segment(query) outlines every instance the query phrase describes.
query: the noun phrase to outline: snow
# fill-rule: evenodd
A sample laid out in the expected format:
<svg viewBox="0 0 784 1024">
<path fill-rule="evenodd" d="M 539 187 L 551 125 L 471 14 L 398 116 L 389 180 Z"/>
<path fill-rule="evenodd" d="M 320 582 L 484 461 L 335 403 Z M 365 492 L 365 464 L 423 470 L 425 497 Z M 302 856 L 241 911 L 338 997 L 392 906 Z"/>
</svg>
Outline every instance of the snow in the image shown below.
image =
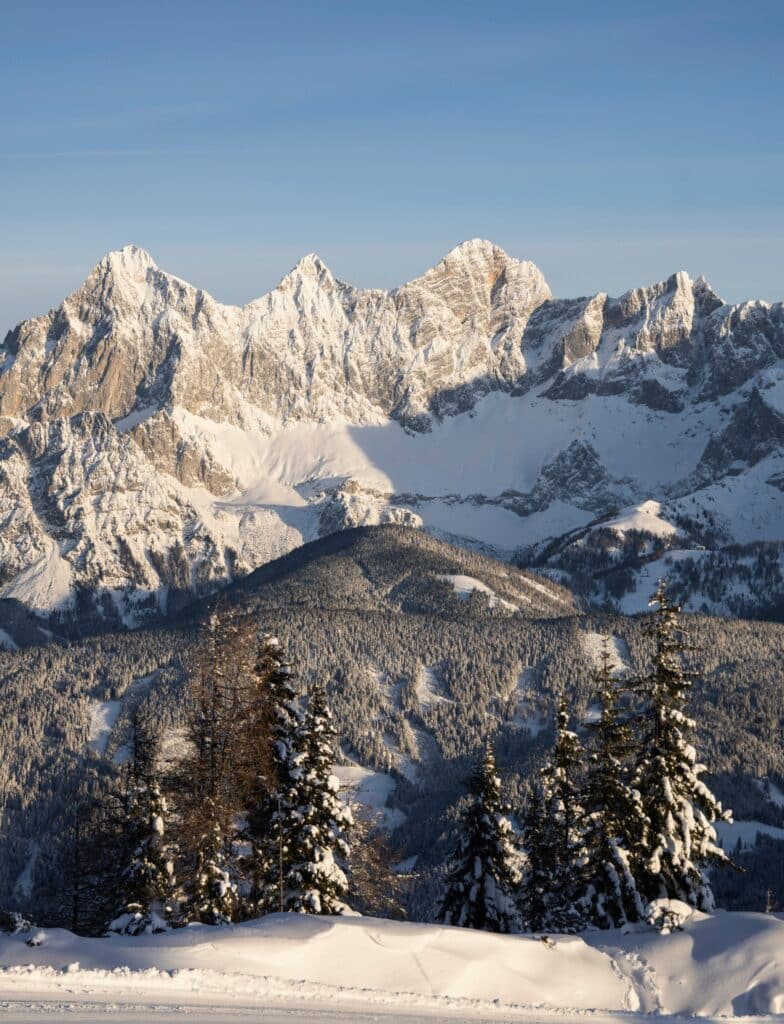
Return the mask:
<svg viewBox="0 0 784 1024">
<path fill-rule="evenodd" d="M 148 406 L 134 410 L 125 416 L 114 421 L 114 426 L 118 433 L 123 433 L 131 430 L 148 419 L 158 411 L 158 406 Z"/>
<path fill-rule="evenodd" d="M 571 605 L 569 601 L 559 596 L 555 590 L 546 586 L 542 583 L 538 582 L 529 574 L 526 578 L 526 585 L 536 591 L 547 597 L 554 602 L 562 605 L 571 611 Z"/>
<path fill-rule="evenodd" d="M 15 898 L 23 900 L 28 899 L 32 891 L 33 878 L 33 874 L 39 853 L 39 845 L 35 840 L 31 840 L 28 849 L 28 855 L 27 860 L 23 869 L 16 881 L 13 888 L 13 894 Z"/>
<path fill-rule="evenodd" d="M 600 525 L 604 528 L 612 529 L 619 533 L 623 533 L 630 530 L 645 532 L 658 537 L 667 538 L 677 535 L 678 531 L 675 526 L 661 516 L 662 506 L 658 501 L 648 500 L 637 506 L 623 511 L 616 517 Z"/>
<path fill-rule="evenodd" d="M 730 475 L 672 503 L 673 508 L 694 515 L 695 511 L 708 511 L 733 539 L 742 544 L 765 540 L 784 540 L 784 523 L 781 512 L 781 491 L 767 484 L 768 479 L 784 470 L 784 457 L 775 455 L 763 459 L 754 466 L 735 476 Z"/>
<path fill-rule="evenodd" d="M 533 710 L 530 701 L 530 696 L 535 687 L 535 671 L 533 667 L 527 666 L 522 669 L 518 676 L 517 682 L 513 692 L 517 699 L 516 712 L 510 723 L 516 727 L 528 730 L 532 737 L 536 737 L 539 733 L 547 727 L 547 718 L 542 716 L 541 712 Z"/>
<path fill-rule="evenodd" d="M 755 783 L 760 790 L 767 798 L 770 802 L 779 807 L 784 808 L 784 792 L 774 783 L 768 779 L 755 779 Z"/>
<path fill-rule="evenodd" d="M 122 701 L 94 701 L 89 704 L 88 710 L 89 716 L 89 727 L 88 744 L 95 753 L 101 756 L 105 754 L 109 738 L 122 708 Z"/>
<path fill-rule="evenodd" d="M 601 668 L 605 638 L 603 634 L 587 631 L 580 631 L 580 641 L 585 653 L 591 660 L 596 669 Z M 608 650 L 612 672 L 616 675 L 628 669 L 630 654 L 625 641 L 618 637 L 611 636 Z"/>
<path fill-rule="evenodd" d="M 620 611 L 624 614 L 631 615 L 650 612 L 649 601 L 656 587 L 656 581 L 661 577 L 667 577 L 670 565 L 676 561 L 686 559 L 700 559 L 707 553 L 703 550 L 675 549 L 667 552 L 663 557 L 647 563 L 644 574 L 638 573 L 636 577 L 633 590 L 625 594 L 618 602 Z M 694 604 L 697 599 L 696 595 L 692 595 L 690 604 Z"/>
<path fill-rule="evenodd" d="M 392 1022 L 420 1014 L 452 1019 L 538 1020 L 551 1017 L 605 1021 L 666 1015 L 739 1017 L 784 1012 L 784 921 L 778 916 L 746 913 L 691 914 L 680 930 L 664 936 L 645 928 L 633 933 L 594 932 L 576 936 L 503 936 L 464 929 L 357 918 L 338 918 L 277 915 L 225 929 L 196 925 L 172 933 L 140 937 L 79 938 L 64 930 L 40 932 L 41 946 L 25 946 L 26 935 L 0 937 L 0 1000 L 57 1010 L 57 1004 L 85 1005 L 116 1020 L 126 1005 L 148 1006 L 148 1013 L 200 1007 L 208 1020 L 210 1010 L 264 1011 L 263 1018 L 285 1010 L 295 1017 L 340 1020 L 343 1013 L 365 1020 L 380 1014 Z"/>
<path fill-rule="evenodd" d="M 531 491 L 544 465 L 578 437 L 593 445 L 612 476 L 631 478 L 643 492 L 655 492 L 673 479 L 693 471 L 704 447 L 705 429 L 713 424 L 712 411 L 690 409 L 680 418 L 630 404 L 619 396 L 589 396 L 579 403 L 554 402 L 530 392 L 520 397 L 494 393 L 481 400 L 472 411 L 438 421 L 429 433 L 412 433 L 382 416 L 375 423 L 353 424 L 336 415 L 327 422 L 279 422 L 249 405 L 246 417 L 256 425 L 219 423 L 176 406 L 170 412 L 181 434 L 227 469 L 239 485 L 235 496 L 211 502 L 214 509 L 240 519 L 246 510 L 271 510 L 308 540 L 314 529 L 309 503 L 348 480 L 357 480 L 364 492 L 412 509 L 422 520 L 425 528 L 448 539 L 457 538 L 504 553 L 587 525 L 595 517 L 589 512 L 559 500 L 525 518 L 498 504 L 473 502 L 469 496 L 479 494 L 494 498 L 506 490 Z M 659 515 L 661 505 L 651 499 L 617 517 L 617 529 L 645 528 L 660 535 L 676 530 Z M 519 444 L 497 444 L 496 438 L 519 437 Z M 196 504 L 211 504 L 209 494 L 200 502 L 189 492 Z M 618 422 L 624 422 L 623 437 L 619 437 Z"/>
<path fill-rule="evenodd" d="M 451 583 L 453 589 L 461 598 L 466 599 L 475 590 L 488 596 L 488 606 L 492 609 L 499 605 L 506 610 L 517 611 L 517 606 L 503 599 L 498 598 L 494 590 L 480 580 L 465 575 L 437 574 L 436 578 L 445 582 Z"/>
<path fill-rule="evenodd" d="M 61 555 L 59 546 L 55 540 L 46 537 L 47 549 L 46 553 L 34 562 L 27 566 L 0 590 L 0 597 L 15 599 L 33 609 L 41 611 L 50 611 L 63 607 L 71 600 L 71 569 L 69 563 Z"/>
<path fill-rule="evenodd" d="M 443 682 L 438 674 L 438 666 L 420 666 L 416 679 L 416 694 L 420 704 L 426 706 L 441 703 L 452 703 L 451 699 Z"/>
<path fill-rule="evenodd" d="M 382 826 L 390 832 L 405 821 L 405 815 L 400 809 L 387 807 L 387 800 L 396 787 L 395 779 L 389 774 L 372 770 L 359 765 L 334 765 L 333 774 L 338 778 L 343 797 L 349 801 L 354 800 L 369 810 L 373 817 L 380 816 Z"/>
<path fill-rule="evenodd" d="M 753 846 L 759 833 L 769 836 L 778 840 L 784 840 L 784 828 L 778 827 L 752 820 L 739 820 L 731 823 L 719 822 L 714 825 L 718 836 L 725 850 L 731 852 L 739 840 L 743 846 L 749 847 Z"/>
</svg>

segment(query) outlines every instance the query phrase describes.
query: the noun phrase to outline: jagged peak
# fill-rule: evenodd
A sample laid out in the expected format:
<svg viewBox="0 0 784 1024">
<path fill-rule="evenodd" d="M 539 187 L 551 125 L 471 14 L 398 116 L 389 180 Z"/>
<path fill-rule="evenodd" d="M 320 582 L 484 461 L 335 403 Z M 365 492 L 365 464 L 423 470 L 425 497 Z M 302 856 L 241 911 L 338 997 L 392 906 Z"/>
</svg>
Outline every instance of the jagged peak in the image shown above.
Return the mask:
<svg viewBox="0 0 784 1024">
<path fill-rule="evenodd" d="M 678 270 L 668 278 L 667 283 L 677 290 L 691 290 L 693 287 L 693 282 L 689 274 L 686 270 Z"/>
<path fill-rule="evenodd" d="M 471 239 L 465 240 L 454 247 L 447 253 L 441 262 L 468 257 L 484 256 L 495 258 L 500 257 L 507 260 L 512 260 L 502 248 L 485 239 L 476 237 Z"/>
<path fill-rule="evenodd" d="M 321 282 L 334 280 L 332 273 L 318 254 L 312 252 L 303 256 L 281 281 L 278 288 L 306 280 Z"/>
<path fill-rule="evenodd" d="M 459 268 L 467 268 L 478 265 L 495 266 L 516 266 L 525 267 L 543 279 L 541 272 L 532 262 L 519 260 L 509 255 L 504 249 L 485 239 L 479 238 L 474 238 L 463 241 L 454 247 L 434 266 L 427 271 L 424 276 L 439 274 Z"/>
<path fill-rule="evenodd" d="M 409 285 L 426 285 L 451 277 L 462 279 L 482 275 L 492 283 L 503 271 L 510 271 L 527 279 L 530 291 L 542 298 L 548 298 L 552 296 L 543 273 L 533 262 L 520 260 L 507 254 L 505 250 L 486 239 L 474 238 L 462 242 L 449 251 L 436 265 L 428 269 L 422 276 L 400 287 L 404 289 Z"/>
<path fill-rule="evenodd" d="M 704 275 L 700 275 L 693 283 L 693 286 L 695 293 L 711 296 L 716 299 L 723 305 L 724 301 L 716 291 Z"/>
<path fill-rule="evenodd" d="M 107 269 L 134 277 L 139 276 L 145 276 L 149 269 L 158 270 L 157 266 L 149 252 L 133 244 L 129 244 L 117 250 L 110 251 L 97 266 L 102 269 Z"/>
</svg>

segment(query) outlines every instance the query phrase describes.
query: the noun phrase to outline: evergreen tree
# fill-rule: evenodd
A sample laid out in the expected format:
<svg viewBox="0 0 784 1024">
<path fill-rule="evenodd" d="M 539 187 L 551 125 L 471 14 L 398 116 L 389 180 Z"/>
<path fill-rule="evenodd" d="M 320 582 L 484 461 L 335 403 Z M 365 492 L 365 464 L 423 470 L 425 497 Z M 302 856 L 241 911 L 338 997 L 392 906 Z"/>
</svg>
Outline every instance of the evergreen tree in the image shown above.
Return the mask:
<svg viewBox="0 0 784 1024">
<path fill-rule="evenodd" d="M 640 687 L 644 702 L 640 720 L 641 744 L 634 784 L 641 794 L 644 814 L 648 826 L 637 851 L 640 887 L 649 901 L 660 899 L 678 899 L 702 910 L 711 910 L 715 902 L 704 869 L 705 865 L 726 863 L 730 860 L 717 842 L 713 822 L 731 819 L 701 779 L 706 767 L 698 763 L 691 737 L 696 723 L 686 715 L 688 696 L 695 677 L 682 667 L 685 644 L 679 606 L 669 603 L 665 581 L 659 580 L 657 590 L 650 603 L 655 609 L 651 633 L 654 640 L 653 666 L 650 675 L 643 680 Z"/>
<path fill-rule="evenodd" d="M 127 827 L 128 834 L 135 837 L 132 860 L 123 872 L 120 882 L 122 894 L 118 914 L 109 926 L 109 930 L 135 935 L 165 930 L 169 923 L 173 910 L 174 867 L 175 849 L 165 838 L 167 805 L 158 783 L 153 780 L 137 784 L 132 795 Z"/>
<path fill-rule="evenodd" d="M 338 796 L 339 782 L 332 769 L 336 759 L 337 733 L 324 687 L 318 683 L 311 691 L 301 733 L 300 752 L 297 762 L 296 788 L 289 793 L 288 818 L 284 823 L 290 834 L 290 866 L 285 879 L 285 908 L 294 912 L 317 914 L 340 914 L 348 909 L 345 901 L 348 891 L 348 882 L 344 870 L 350 854 L 348 838 L 353 822 L 351 812 Z M 295 794 L 300 802 L 294 805 Z"/>
<path fill-rule="evenodd" d="M 628 784 L 628 765 L 633 746 L 627 709 L 620 705 L 624 690 L 613 678 L 609 647 L 609 638 L 605 638 L 600 666 L 595 678 L 601 706 L 600 718 L 594 726 L 594 748 L 589 757 L 585 793 L 585 822 L 583 839 L 586 859 L 583 871 L 584 887 L 579 902 L 582 915 L 598 928 L 612 928 L 644 919 L 646 914 L 645 902 L 637 890 L 633 850 L 647 831 L 640 794 Z"/>
<path fill-rule="evenodd" d="M 300 822 L 297 813 L 304 800 L 302 792 L 303 776 L 299 747 L 302 737 L 302 714 L 297 700 L 292 666 L 286 659 L 279 638 L 260 630 L 258 634 L 255 673 L 256 685 L 263 696 L 267 720 L 267 730 L 261 741 L 270 749 L 257 751 L 260 766 L 257 789 L 251 798 L 248 816 L 252 853 L 246 867 L 251 880 L 251 913 L 284 911 L 286 880 L 292 868 Z"/>
<path fill-rule="evenodd" d="M 182 919 L 185 923 L 196 922 L 212 925 L 223 925 L 231 923 L 236 913 L 238 901 L 237 887 L 232 878 L 229 865 L 231 840 L 222 827 L 214 804 L 208 799 L 205 809 L 204 826 L 196 845 L 196 861 L 195 868 L 183 894 L 185 912 Z"/>
<path fill-rule="evenodd" d="M 541 782 L 537 780 L 534 784 L 522 821 L 522 845 L 525 856 L 525 871 L 520 892 L 521 913 L 523 926 L 526 930 L 534 932 L 546 930 L 549 920 L 548 915 L 551 881 L 555 874 L 556 861 L 550 820 L 545 813 L 545 805 Z"/>
<path fill-rule="evenodd" d="M 541 772 L 544 809 L 543 835 L 550 862 L 550 876 L 547 882 L 545 926 L 548 931 L 568 932 L 579 930 L 584 923 L 577 902 L 581 893 L 585 868 L 585 851 L 583 834 L 585 813 L 582 804 L 582 789 L 584 766 L 584 754 L 578 735 L 568 728 L 568 712 L 565 698 L 561 698 L 557 715 L 555 742 L 550 759 Z"/>
<path fill-rule="evenodd" d="M 500 780 L 497 775 L 492 745 L 488 744 L 483 757 L 475 767 L 470 786 L 470 801 L 464 814 L 453 866 L 447 880 L 447 887 L 437 918 L 445 924 L 497 932 L 513 931 L 517 917 L 513 894 L 519 880 L 518 861 L 513 832 L 501 801 Z"/>
</svg>

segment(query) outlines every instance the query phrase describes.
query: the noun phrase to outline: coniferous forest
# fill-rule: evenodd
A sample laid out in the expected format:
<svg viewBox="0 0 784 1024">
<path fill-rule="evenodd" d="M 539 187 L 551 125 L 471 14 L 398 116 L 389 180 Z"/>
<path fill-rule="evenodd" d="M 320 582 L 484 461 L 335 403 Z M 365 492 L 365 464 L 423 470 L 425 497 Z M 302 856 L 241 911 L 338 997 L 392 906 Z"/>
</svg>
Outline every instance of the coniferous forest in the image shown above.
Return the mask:
<svg viewBox="0 0 784 1024">
<path fill-rule="evenodd" d="M 407 582 L 402 616 L 378 606 L 353 620 L 310 584 L 324 582 L 343 606 L 358 553 L 287 573 L 234 601 L 223 599 L 201 618 L 149 636 L 102 637 L 69 648 L 46 646 L 3 656 L 6 687 L 24 707 L 25 667 L 49 665 L 63 698 L 28 749 L 30 769 L 49 771 L 51 794 L 39 776 L 37 803 L 53 815 L 55 827 L 35 829 L 36 804 L 11 797 L 15 779 L 7 777 L 5 910 L 87 934 L 115 931 L 137 934 L 199 922 L 216 926 L 281 911 L 316 914 L 355 912 L 498 931 L 568 932 L 645 921 L 667 927 L 669 899 L 702 909 L 768 901 L 777 873 L 767 845 L 724 851 L 713 826 L 731 818 L 722 801 L 756 820 L 781 821 L 755 778 L 778 773 L 774 762 L 761 761 L 753 776 L 737 727 L 734 763 L 712 727 L 723 706 L 714 682 L 728 673 L 718 632 L 713 664 L 700 665 L 707 621 L 682 615 L 660 583 L 649 615 L 637 620 L 507 616 L 473 598 L 450 605 L 448 588 L 430 590 L 428 556 L 447 568 L 486 572 L 485 560 L 418 536 L 410 551 L 424 579 L 413 584 L 405 562 L 396 569 Z M 342 764 L 387 774 L 394 783 L 384 807 L 368 806 L 338 784 Z M 101 749 L 83 732 L 96 708 L 119 709 Z M 50 732 L 65 706 L 83 711 L 55 751 Z M 113 688 L 77 690 L 76 664 L 88 680 L 106 670 Z M 320 617 L 295 602 L 304 585 L 327 607 Z M 373 534 L 362 537 L 365 579 L 374 579 Z M 720 694 L 725 702 L 744 700 L 738 680 Z M 763 655 L 751 642 L 746 668 Z M 391 531 L 404 554 L 408 533 Z M 750 627 L 732 623 L 733 643 Z M 514 687 L 505 699 L 502 680 L 512 675 Z"/>
</svg>

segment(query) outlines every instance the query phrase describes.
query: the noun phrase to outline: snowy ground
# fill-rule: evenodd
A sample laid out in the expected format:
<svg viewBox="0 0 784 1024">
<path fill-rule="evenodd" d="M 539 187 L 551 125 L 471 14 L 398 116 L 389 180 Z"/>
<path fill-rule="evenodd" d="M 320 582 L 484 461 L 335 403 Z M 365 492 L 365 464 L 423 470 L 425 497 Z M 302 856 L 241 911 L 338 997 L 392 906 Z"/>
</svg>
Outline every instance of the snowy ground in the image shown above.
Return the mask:
<svg viewBox="0 0 784 1024">
<path fill-rule="evenodd" d="M 738 1017 L 784 1013 L 784 919 L 758 914 L 722 913 L 711 916 L 694 914 L 682 930 L 665 936 L 647 930 L 632 934 L 597 932 L 575 937 L 498 936 L 459 929 L 358 918 L 338 919 L 273 915 L 262 920 L 225 929 L 194 926 L 172 934 L 135 938 L 82 939 L 59 929 L 40 934 L 41 946 L 26 946 L 29 935 L 0 937 L 0 1015 L 9 1020 L 41 1020 L 66 1014 L 77 1020 L 218 1020 L 243 1019 L 331 1021 L 495 1020 L 500 1021 L 590 1018 L 596 1022 L 622 1019 L 640 1021 L 652 1016 Z"/>
</svg>

